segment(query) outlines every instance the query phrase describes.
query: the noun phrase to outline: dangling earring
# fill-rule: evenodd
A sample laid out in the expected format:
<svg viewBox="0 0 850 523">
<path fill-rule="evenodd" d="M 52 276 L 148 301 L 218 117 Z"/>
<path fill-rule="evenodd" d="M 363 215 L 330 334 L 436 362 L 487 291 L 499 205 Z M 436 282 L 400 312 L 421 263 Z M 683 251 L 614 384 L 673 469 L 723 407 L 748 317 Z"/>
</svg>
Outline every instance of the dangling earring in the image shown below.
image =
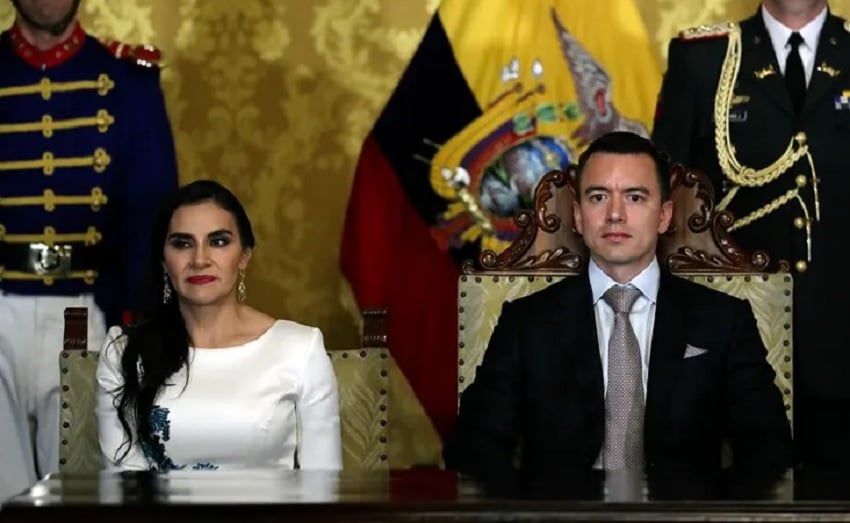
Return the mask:
<svg viewBox="0 0 850 523">
<path fill-rule="evenodd" d="M 245 273 L 245 269 L 239 269 L 238 276 L 237 294 L 237 298 L 239 303 L 244 303 L 246 300 L 246 292 Z"/>
<path fill-rule="evenodd" d="M 163 304 L 167 304 L 171 302 L 172 292 L 167 274 L 164 274 L 163 278 L 164 282 L 163 291 Z"/>
</svg>

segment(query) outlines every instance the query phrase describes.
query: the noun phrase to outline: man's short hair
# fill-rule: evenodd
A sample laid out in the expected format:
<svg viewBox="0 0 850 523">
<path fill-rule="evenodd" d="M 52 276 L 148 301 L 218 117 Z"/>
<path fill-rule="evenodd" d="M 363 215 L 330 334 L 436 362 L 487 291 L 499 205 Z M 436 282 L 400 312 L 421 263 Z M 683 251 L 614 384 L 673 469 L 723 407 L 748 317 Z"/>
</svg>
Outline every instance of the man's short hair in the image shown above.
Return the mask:
<svg viewBox="0 0 850 523">
<path fill-rule="evenodd" d="M 671 164 L 668 156 L 653 145 L 651 141 L 635 133 L 623 131 L 616 131 L 602 135 L 595 139 L 579 157 L 575 178 L 577 195 L 577 199 L 581 201 L 580 188 L 582 174 L 591 156 L 597 153 L 624 154 L 646 154 L 652 159 L 656 167 L 657 178 L 659 183 L 662 202 L 670 200 L 670 172 Z"/>
</svg>

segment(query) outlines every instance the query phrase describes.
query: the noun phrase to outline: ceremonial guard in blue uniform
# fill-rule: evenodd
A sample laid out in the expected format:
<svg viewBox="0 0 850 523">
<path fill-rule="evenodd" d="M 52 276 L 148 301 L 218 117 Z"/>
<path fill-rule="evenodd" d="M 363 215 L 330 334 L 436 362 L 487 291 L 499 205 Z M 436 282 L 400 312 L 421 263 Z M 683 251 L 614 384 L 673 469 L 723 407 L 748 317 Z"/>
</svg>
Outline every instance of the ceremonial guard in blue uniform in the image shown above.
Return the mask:
<svg viewBox="0 0 850 523">
<path fill-rule="evenodd" d="M 59 382 L 58 356 L 62 346 L 64 308 L 81 305 L 89 308 L 89 350 L 99 350 L 105 335 L 105 326 L 117 324 L 134 305 L 132 299 L 139 282 L 134 280 L 148 261 L 149 223 L 154 210 L 164 195 L 178 185 L 173 139 L 160 84 L 156 49 L 100 41 L 85 32 L 75 18 L 79 0 L 13 0 L 18 13 L 15 25 L 0 35 L 0 502 L 58 468 Z"/>
</svg>

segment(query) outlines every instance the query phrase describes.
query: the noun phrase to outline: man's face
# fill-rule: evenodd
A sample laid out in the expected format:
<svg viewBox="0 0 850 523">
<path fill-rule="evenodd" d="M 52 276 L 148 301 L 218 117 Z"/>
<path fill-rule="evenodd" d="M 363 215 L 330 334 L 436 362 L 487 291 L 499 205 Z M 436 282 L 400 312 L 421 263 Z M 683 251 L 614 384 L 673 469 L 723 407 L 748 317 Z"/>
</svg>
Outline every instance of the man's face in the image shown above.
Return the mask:
<svg viewBox="0 0 850 523">
<path fill-rule="evenodd" d="M 61 24 L 76 12 L 78 0 L 12 0 L 14 5 L 24 20 L 29 23 L 40 29 L 46 29 Z"/>
<path fill-rule="evenodd" d="M 596 153 L 589 158 L 582 173 L 574 214 L 577 230 L 582 235 L 594 261 L 609 275 L 626 275 L 629 279 L 645 268 L 655 255 L 658 235 L 666 231 L 669 226 L 672 215 L 672 201 L 662 202 L 660 185 L 653 158 L 646 154 L 630 154 Z"/>
</svg>

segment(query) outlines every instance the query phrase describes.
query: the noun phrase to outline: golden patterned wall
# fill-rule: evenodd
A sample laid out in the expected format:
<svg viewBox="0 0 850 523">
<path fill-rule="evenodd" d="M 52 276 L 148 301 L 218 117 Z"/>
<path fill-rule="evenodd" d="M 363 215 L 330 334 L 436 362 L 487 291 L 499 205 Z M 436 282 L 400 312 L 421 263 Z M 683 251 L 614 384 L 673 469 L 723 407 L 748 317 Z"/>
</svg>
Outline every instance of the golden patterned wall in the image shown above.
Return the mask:
<svg viewBox="0 0 850 523">
<path fill-rule="evenodd" d="M 344 213 L 359 148 L 440 0 L 82 0 L 81 18 L 90 32 L 134 43 L 153 43 L 164 52 L 163 84 L 176 137 L 182 182 L 209 176 L 228 185 L 243 199 L 254 222 L 259 244 L 248 278 L 249 302 L 269 313 L 322 327 L 329 348 L 353 347 L 357 342 L 357 322 L 350 294 L 338 271 L 338 247 Z M 745 17 L 755 11 L 757 0 L 636 0 L 661 57 L 665 56 L 667 40 L 679 29 L 695 24 Z M 0 21 L 6 27 L 12 20 L 11 3 L 1 2 Z M 834 13 L 850 15 L 850 0 L 831 3 Z"/>
</svg>

